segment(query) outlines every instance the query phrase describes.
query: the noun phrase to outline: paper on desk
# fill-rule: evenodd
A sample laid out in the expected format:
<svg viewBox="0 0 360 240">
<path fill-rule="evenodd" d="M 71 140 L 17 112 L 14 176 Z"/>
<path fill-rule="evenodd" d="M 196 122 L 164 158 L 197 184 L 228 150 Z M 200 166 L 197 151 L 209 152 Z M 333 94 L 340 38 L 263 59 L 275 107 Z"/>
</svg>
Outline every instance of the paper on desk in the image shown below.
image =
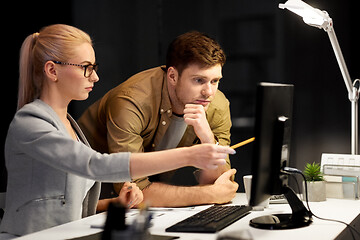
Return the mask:
<svg viewBox="0 0 360 240">
<path fill-rule="evenodd" d="M 165 214 L 161 212 L 176 211 L 200 211 L 207 208 L 213 205 L 204 205 L 202 206 L 194 206 L 190 207 L 172 208 L 154 207 L 150 207 L 148 210 L 153 213 L 152 214 L 152 219 L 154 219 L 160 217 L 164 215 Z M 98 228 L 103 229 L 105 224 L 106 218 L 107 217 L 106 213 L 102 213 L 102 217 L 95 219 L 91 222 L 90 223 L 90 227 L 93 228 Z M 126 225 L 130 225 L 138 215 L 140 211 L 139 209 L 129 209 L 126 214 Z"/>
<path fill-rule="evenodd" d="M 201 211 L 210 207 L 214 205 L 200 205 L 202 206 L 198 206 L 182 207 L 171 208 L 163 207 L 149 207 L 148 210 L 151 211 L 157 212 L 164 211 L 164 212 L 171 211 Z"/>
<path fill-rule="evenodd" d="M 107 216 L 106 212 L 102 213 L 102 217 L 95 219 L 91 222 L 90 223 L 90 227 L 93 228 L 99 228 L 103 229 L 104 227 Z M 136 216 L 138 216 L 139 212 L 139 210 L 135 209 L 130 209 L 126 214 L 126 224 L 131 224 Z"/>
<path fill-rule="evenodd" d="M 102 213 L 101 216 L 102 217 L 97 217 L 97 218 L 90 222 L 90 227 L 93 228 L 98 228 L 103 229 L 104 227 L 107 215 L 106 213 Z"/>
</svg>

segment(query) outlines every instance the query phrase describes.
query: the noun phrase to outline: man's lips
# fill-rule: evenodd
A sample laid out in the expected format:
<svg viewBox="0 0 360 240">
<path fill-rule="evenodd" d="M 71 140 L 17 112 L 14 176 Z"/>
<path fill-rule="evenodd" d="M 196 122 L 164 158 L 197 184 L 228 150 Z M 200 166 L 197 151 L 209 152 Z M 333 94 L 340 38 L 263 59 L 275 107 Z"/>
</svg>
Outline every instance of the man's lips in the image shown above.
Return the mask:
<svg viewBox="0 0 360 240">
<path fill-rule="evenodd" d="M 207 105 L 211 102 L 208 100 L 196 100 L 194 103 L 196 104 Z"/>
</svg>

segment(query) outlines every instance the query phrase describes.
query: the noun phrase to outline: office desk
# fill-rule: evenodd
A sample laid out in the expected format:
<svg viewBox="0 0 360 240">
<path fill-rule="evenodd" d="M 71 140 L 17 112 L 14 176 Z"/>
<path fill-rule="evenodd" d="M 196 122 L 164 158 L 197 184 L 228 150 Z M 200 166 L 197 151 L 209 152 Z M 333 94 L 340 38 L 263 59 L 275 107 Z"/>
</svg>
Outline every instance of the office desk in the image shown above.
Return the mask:
<svg viewBox="0 0 360 240">
<path fill-rule="evenodd" d="M 231 225 L 216 234 L 173 233 L 165 232 L 165 228 L 208 207 L 209 206 L 201 206 L 193 208 L 167 209 L 157 209 L 154 213 L 153 225 L 150 229 L 150 233 L 158 235 L 167 235 L 180 236 L 180 239 L 215 240 L 220 235 L 236 232 L 240 234 L 250 235 L 254 239 L 289 239 L 293 240 L 328 239 L 352 239 L 350 232 L 343 224 L 325 221 L 314 218 L 313 222 L 310 226 L 302 228 L 289 230 L 264 230 L 252 228 L 248 224 L 250 219 L 255 217 L 273 213 L 283 213 L 290 212 L 290 208 L 288 204 L 272 204 L 264 211 L 255 211 Z M 105 222 L 106 216 L 105 212 L 93 216 L 38 232 L 16 239 L 20 240 L 35 239 L 39 240 L 58 239 L 69 239 L 100 232 L 102 230 L 94 227 L 101 225 Z M 327 201 L 315 203 L 315 202 L 310 203 L 310 207 L 315 214 L 321 217 L 335 219 L 354 225 L 360 230 L 360 200 L 327 199 Z M 238 193 L 232 203 L 241 205 L 246 203 L 245 193 Z M 130 222 L 137 215 L 137 210 L 133 210 L 128 213 L 127 221 Z M 355 239 L 360 239 L 360 237 L 354 233 Z"/>
</svg>

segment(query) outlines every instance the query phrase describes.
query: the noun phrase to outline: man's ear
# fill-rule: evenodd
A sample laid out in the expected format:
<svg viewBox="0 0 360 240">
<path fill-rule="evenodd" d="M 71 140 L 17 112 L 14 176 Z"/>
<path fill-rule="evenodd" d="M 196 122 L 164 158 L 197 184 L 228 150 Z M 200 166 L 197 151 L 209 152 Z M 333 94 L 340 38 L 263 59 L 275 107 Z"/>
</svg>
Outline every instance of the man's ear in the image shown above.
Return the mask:
<svg viewBox="0 0 360 240">
<path fill-rule="evenodd" d="M 167 75 L 168 83 L 174 86 L 177 84 L 179 77 L 179 75 L 177 69 L 173 67 L 169 67 L 167 71 Z"/>
<path fill-rule="evenodd" d="M 52 81 L 56 82 L 58 78 L 57 73 L 56 64 L 52 61 L 47 61 L 44 66 L 44 70 L 45 74 L 49 80 L 50 79 Z"/>
</svg>

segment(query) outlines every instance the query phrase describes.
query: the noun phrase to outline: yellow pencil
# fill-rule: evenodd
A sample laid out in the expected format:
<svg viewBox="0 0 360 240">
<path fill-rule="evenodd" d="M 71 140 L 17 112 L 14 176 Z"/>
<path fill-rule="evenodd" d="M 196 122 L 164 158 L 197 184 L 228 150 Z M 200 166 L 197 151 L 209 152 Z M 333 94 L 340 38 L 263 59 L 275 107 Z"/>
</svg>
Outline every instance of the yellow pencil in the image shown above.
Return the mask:
<svg viewBox="0 0 360 240">
<path fill-rule="evenodd" d="M 235 149 L 242 146 L 252 142 L 255 140 L 255 137 L 253 137 L 251 138 L 246 140 L 232 146 L 229 148 Z"/>
</svg>

